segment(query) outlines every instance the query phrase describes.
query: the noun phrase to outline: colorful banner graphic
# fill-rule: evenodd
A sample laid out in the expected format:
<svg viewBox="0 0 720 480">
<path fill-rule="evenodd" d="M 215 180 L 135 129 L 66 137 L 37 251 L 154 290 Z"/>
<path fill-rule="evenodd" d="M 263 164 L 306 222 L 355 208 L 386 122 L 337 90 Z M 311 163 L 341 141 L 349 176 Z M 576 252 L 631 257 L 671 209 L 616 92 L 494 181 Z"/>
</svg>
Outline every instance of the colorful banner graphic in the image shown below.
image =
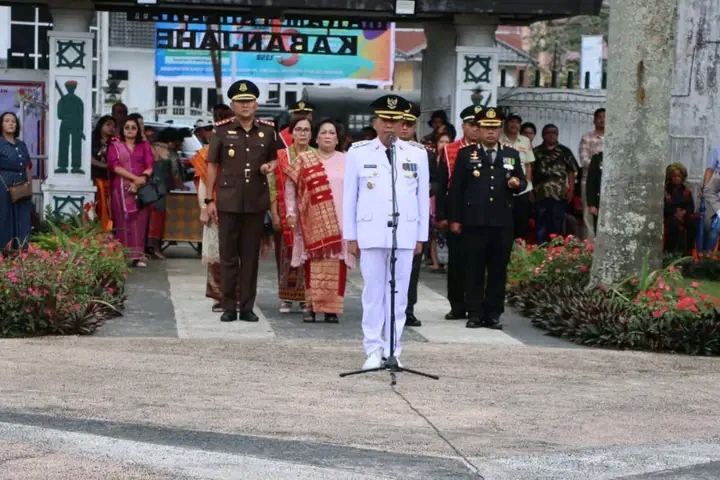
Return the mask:
<svg viewBox="0 0 720 480">
<path fill-rule="evenodd" d="M 16 114 L 21 124 L 21 131 L 20 136 L 27 146 L 33 161 L 33 175 L 37 178 L 44 178 L 44 166 L 45 160 L 37 157 L 45 155 L 44 137 L 45 107 L 45 83 L 23 82 L 8 82 L 2 81 L 0 85 L 0 113 L 9 112 Z"/>
<path fill-rule="evenodd" d="M 224 82 L 244 78 L 263 83 L 330 83 L 334 85 L 353 86 L 364 84 L 380 86 L 391 85 L 393 81 L 395 27 L 392 23 L 388 30 L 353 30 L 274 26 L 270 27 L 221 25 L 221 31 L 215 34 L 212 43 L 216 41 L 226 50 L 221 53 L 222 75 Z M 167 23 L 157 22 L 157 46 L 155 54 L 156 82 L 215 82 L 208 43 L 207 26 L 198 24 Z M 312 51 L 321 53 L 294 53 L 298 48 L 298 41 L 303 44 L 306 51 Z M 163 46 L 182 46 L 186 49 L 168 49 Z M 261 43 L 257 41 L 259 32 L 263 34 Z"/>
</svg>

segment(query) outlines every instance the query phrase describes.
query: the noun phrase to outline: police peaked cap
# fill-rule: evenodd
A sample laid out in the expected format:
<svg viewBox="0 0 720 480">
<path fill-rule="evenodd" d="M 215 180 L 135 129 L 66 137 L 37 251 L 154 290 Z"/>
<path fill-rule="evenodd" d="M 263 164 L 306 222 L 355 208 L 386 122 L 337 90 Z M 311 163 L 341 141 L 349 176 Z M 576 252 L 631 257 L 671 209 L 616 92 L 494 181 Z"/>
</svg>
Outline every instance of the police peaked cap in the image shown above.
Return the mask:
<svg viewBox="0 0 720 480">
<path fill-rule="evenodd" d="M 485 127 L 500 127 L 503 121 L 503 117 L 502 112 L 491 107 L 491 108 L 484 109 L 476 115 L 475 119 L 480 126 Z"/>
<path fill-rule="evenodd" d="M 460 117 L 464 123 L 476 123 L 476 117 L 483 109 L 483 107 L 479 105 L 472 105 L 467 107 L 460 112 Z"/>
<path fill-rule="evenodd" d="M 288 113 L 310 113 L 314 111 L 315 107 L 312 103 L 303 101 L 297 102 L 288 109 Z"/>
<path fill-rule="evenodd" d="M 416 122 L 418 118 L 419 118 L 421 114 L 421 110 L 419 105 L 416 103 L 407 102 L 409 103 L 409 108 L 404 111 L 404 115 L 403 119 L 410 122 Z"/>
</svg>

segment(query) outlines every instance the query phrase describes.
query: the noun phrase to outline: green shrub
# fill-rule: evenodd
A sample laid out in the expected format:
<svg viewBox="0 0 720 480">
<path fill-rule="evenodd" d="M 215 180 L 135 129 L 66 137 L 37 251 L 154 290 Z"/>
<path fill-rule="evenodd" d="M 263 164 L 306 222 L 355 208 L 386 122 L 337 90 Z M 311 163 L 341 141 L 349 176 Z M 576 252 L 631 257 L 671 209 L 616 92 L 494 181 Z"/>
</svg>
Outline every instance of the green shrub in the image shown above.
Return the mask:
<svg viewBox="0 0 720 480">
<path fill-rule="evenodd" d="M 0 290 L 3 300 L 0 304 L 0 337 L 29 336 L 55 334 L 62 335 L 79 334 L 84 335 L 93 333 L 106 318 L 118 314 L 124 303 L 124 285 L 128 269 L 122 246 L 111 236 L 98 230 L 95 225 L 77 220 L 60 224 L 48 223 L 48 229 L 35 233 L 26 251 L 13 253 L 0 261 Z"/>
<path fill-rule="evenodd" d="M 529 319 L 532 325 L 545 331 L 550 335 L 588 346 L 670 352 L 699 355 L 720 355 L 720 316 L 718 299 L 702 292 L 698 281 L 686 286 L 677 264 L 687 263 L 687 259 L 681 259 L 661 270 L 649 272 L 647 258 L 640 276 L 630 278 L 609 289 L 586 289 L 593 246 L 571 239 L 555 239 L 546 247 L 535 247 L 519 244 L 516 248 L 526 252 L 514 252 L 511 261 L 519 263 L 513 266 L 508 289 L 508 303 Z M 520 272 L 520 264 L 525 268 L 532 268 L 532 272 Z M 540 258 L 538 251 L 544 252 L 544 258 Z"/>
</svg>

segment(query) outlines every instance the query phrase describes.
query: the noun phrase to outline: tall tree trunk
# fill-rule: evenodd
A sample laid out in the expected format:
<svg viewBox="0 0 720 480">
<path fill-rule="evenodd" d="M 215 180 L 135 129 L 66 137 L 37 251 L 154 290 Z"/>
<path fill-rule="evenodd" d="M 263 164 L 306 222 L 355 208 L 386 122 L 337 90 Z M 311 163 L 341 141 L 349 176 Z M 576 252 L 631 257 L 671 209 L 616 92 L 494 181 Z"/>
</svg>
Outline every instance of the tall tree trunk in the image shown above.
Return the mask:
<svg viewBox="0 0 720 480">
<path fill-rule="evenodd" d="M 223 96 L 222 87 L 222 52 L 218 49 L 212 48 L 210 51 L 211 60 L 216 91 L 217 103 L 222 103 Z M 214 33 L 220 31 L 220 24 L 216 25 L 208 25 L 208 32 Z"/>
<path fill-rule="evenodd" d="M 664 193 L 664 172 L 668 156 L 668 134 L 673 70 L 674 66 L 678 0 L 612 0 L 610 11 L 608 86 L 608 101 L 599 226 L 592 268 L 591 285 L 608 285 L 640 272 L 645 255 L 649 252 L 650 268 L 661 266 Z"/>
</svg>

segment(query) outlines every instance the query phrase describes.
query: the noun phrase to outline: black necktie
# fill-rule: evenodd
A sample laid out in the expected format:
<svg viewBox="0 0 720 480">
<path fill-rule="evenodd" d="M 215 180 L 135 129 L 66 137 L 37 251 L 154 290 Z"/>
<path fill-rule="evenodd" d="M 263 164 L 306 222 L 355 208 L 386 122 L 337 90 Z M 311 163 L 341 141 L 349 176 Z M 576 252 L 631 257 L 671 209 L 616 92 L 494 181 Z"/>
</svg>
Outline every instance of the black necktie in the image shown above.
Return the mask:
<svg viewBox="0 0 720 480">
<path fill-rule="evenodd" d="M 492 164 L 493 162 L 494 164 L 495 156 L 495 149 L 488 149 L 487 152 L 487 154 Z"/>
<path fill-rule="evenodd" d="M 387 148 L 386 151 L 386 155 L 390 163 L 391 165 L 392 163 L 392 150 L 391 148 Z"/>
</svg>

